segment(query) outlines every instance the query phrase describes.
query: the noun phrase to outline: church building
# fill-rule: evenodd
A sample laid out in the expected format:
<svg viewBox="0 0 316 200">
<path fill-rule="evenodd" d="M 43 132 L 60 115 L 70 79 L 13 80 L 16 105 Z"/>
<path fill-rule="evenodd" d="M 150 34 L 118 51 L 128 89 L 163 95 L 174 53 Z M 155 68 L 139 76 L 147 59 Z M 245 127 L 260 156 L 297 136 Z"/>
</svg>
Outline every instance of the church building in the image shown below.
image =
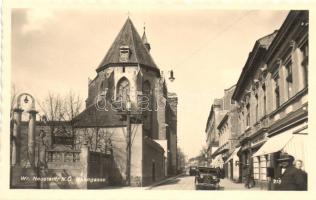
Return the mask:
<svg viewBox="0 0 316 200">
<path fill-rule="evenodd" d="M 19 108 L 14 110 L 14 118 L 11 131 L 13 135 L 11 157 L 11 188 L 106 188 L 106 186 L 147 186 L 168 176 L 176 174 L 177 164 L 177 106 L 178 100 L 176 94 L 168 92 L 166 80 L 150 54 L 151 46 L 146 37 L 145 28 L 142 38 L 138 33 L 130 18 L 128 18 L 103 59 L 97 69 L 95 78 L 88 83 L 88 96 L 85 102 L 86 107 L 80 114 L 70 121 L 50 122 L 37 121 L 33 127 L 34 131 L 30 136 L 30 128 L 27 122 L 22 122 L 20 116 L 23 111 Z M 56 182 L 48 182 L 44 185 L 35 180 L 27 186 L 18 178 L 25 175 L 62 177 L 71 177 L 71 184 L 67 185 Z M 96 182 L 82 181 L 83 180 L 101 180 L 100 184 Z M 42 140 L 42 143 L 34 143 L 34 140 Z"/>
</svg>

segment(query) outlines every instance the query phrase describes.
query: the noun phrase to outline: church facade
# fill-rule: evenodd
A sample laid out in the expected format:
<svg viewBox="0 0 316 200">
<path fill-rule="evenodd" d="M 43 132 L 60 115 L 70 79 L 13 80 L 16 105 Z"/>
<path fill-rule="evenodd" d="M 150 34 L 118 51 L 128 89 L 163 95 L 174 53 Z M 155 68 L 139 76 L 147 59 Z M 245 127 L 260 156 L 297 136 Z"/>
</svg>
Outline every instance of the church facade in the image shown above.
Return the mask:
<svg viewBox="0 0 316 200">
<path fill-rule="evenodd" d="M 99 127 L 102 129 L 114 129 L 121 133 L 115 133 L 117 140 L 117 147 L 113 147 L 114 159 L 122 158 L 122 160 L 116 160 L 118 165 L 122 163 L 118 168 L 122 169 L 120 175 L 125 176 L 125 158 L 126 152 L 122 151 L 126 145 L 124 142 L 126 135 L 124 131 L 126 125 L 124 120 L 117 112 L 125 109 L 128 101 L 130 104 L 130 111 L 139 112 L 131 117 L 132 128 L 131 135 L 133 139 L 131 147 L 132 154 L 131 159 L 131 178 L 137 180 L 141 179 L 142 185 L 162 179 L 164 176 L 176 173 L 176 120 L 177 98 L 175 94 L 168 93 L 165 80 L 150 54 L 151 47 L 147 40 L 145 29 L 142 38 L 141 38 L 130 19 L 128 18 L 106 55 L 97 69 L 96 68 L 97 75 L 93 80 L 89 81 L 89 88 L 88 97 L 86 101 L 86 110 L 75 119 L 75 125 L 79 135 L 84 135 L 84 132 L 87 127 Z M 111 140 L 112 145 L 115 145 L 116 140 Z M 118 147 L 121 151 L 114 151 Z M 116 152 L 121 155 L 115 156 Z"/>
</svg>

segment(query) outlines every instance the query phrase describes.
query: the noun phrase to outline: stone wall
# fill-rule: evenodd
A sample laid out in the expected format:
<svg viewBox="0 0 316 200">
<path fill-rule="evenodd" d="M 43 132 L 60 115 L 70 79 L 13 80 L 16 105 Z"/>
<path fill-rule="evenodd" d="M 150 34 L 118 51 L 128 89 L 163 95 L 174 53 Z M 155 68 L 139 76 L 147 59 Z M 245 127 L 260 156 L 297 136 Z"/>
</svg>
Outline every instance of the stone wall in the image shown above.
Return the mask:
<svg viewBox="0 0 316 200">
<path fill-rule="evenodd" d="M 111 169 L 110 182 L 111 185 L 124 185 L 126 178 L 126 167 L 127 163 L 126 158 L 127 158 L 126 145 L 127 145 L 126 141 L 126 127 L 114 127 L 110 128 L 99 128 L 98 133 L 98 140 L 96 140 L 96 128 L 82 128 L 76 129 L 78 142 L 77 142 L 80 146 L 87 138 L 89 141 L 89 146 L 90 150 L 94 151 L 99 152 L 108 147 L 112 149 L 113 155 L 113 161 Z M 133 124 L 131 128 L 132 132 L 131 141 L 132 141 L 131 160 L 131 181 L 132 185 L 136 186 L 140 185 L 139 180 L 141 177 L 142 167 L 141 163 L 142 157 L 142 126 L 138 124 Z"/>
<path fill-rule="evenodd" d="M 165 177 L 164 162 L 165 162 L 164 157 L 164 151 L 162 147 L 157 143 L 149 138 L 144 137 L 143 148 L 143 169 L 142 186 L 146 186 L 154 182 L 161 180 Z"/>
</svg>

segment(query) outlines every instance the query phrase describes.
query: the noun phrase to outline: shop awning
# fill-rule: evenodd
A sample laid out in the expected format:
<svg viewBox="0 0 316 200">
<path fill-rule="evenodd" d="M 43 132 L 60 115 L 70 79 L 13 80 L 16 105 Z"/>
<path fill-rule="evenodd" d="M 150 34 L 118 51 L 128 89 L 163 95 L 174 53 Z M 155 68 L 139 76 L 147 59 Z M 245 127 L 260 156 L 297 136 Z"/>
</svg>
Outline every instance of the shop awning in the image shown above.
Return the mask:
<svg viewBox="0 0 316 200">
<path fill-rule="evenodd" d="M 226 163 L 230 161 L 228 160 L 230 160 L 237 156 L 237 154 L 241 147 L 237 147 L 239 148 L 236 148 L 233 152 L 228 158 L 225 162 Z"/>
<path fill-rule="evenodd" d="M 306 138 L 306 134 L 302 134 L 296 133 L 298 134 L 292 134 L 297 130 L 302 128 L 302 127 L 308 125 L 305 123 L 299 126 L 288 130 L 273 137 L 268 139 L 262 146 L 253 156 L 253 157 L 260 156 L 277 152 L 283 150 L 284 152 L 286 151 L 291 155 L 295 157 L 292 152 L 299 151 L 303 151 L 301 150 L 297 150 L 300 148 L 297 146 L 304 146 L 304 143 L 302 143 L 301 135 L 302 136 Z"/>
<path fill-rule="evenodd" d="M 222 160 L 222 155 L 217 155 L 212 161 L 211 166 L 215 168 L 219 167 L 222 168 L 224 163 L 223 158 Z"/>
<path fill-rule="evenodd" d="M 307 160 L 304 158 L 307 158 L 307 141 L 308 137 L 307 136 L 308 130 L 307 128 L 295 134 L 294 133 L 292 139 L 286 144 L 282 151 L 287 153 L 291 155 L 296 159 Z"/>
</svg>

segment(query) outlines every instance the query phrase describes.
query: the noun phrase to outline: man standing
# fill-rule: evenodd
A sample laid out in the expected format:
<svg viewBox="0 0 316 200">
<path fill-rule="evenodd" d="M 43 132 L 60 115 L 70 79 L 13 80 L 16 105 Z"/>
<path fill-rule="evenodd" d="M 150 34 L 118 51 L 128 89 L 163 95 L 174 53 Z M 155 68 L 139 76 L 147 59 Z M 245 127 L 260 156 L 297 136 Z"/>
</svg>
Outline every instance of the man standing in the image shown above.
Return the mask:
<svg viewBox="0 0 316 200">
<path fill-rule="evenodd" d="M 307 185 L 305 176 L 302 172 L 302 170 L 298 169 L 294 166 L 293 165 L 294 157 L 290 155 L 283 153 L 280 155 L 280 159 L 278 159 L 279 164 L 281 167 L 283 172 L 280 178 L 280 183 L 278 187 L 278 190 L 291 190 L 296 191 L 305 190 L 307 189 L 306 185 Z"/>
<path fill-rule="evenodd" d="M 304 184 L 301 190 L 302 190 L 306 191 L 307 189 L 307 173 L 302 169 L 303 165 L 303 161 L 298 159 L 294 161 L 294 166 L 297 168 L 304 178 Z"/>
</svg>

